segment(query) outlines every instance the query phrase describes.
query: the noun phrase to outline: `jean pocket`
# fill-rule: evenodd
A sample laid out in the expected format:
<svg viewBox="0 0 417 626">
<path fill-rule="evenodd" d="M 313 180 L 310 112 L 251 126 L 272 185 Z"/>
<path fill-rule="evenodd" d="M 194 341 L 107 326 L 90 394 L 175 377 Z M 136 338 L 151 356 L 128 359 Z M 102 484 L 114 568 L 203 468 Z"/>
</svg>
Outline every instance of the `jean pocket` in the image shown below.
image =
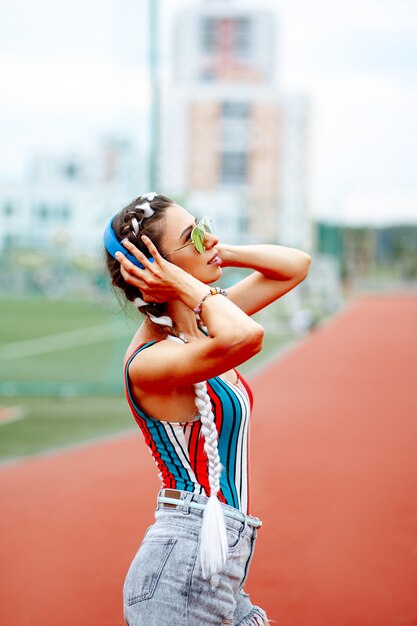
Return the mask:
<svg viewBox="0 0 417 626">
<path fill-rule="evenodd" d="M 249 568 L 251 564 L 253 558 L 255 547 L 257 535 L 257 529 L 254 529 L 253 538 L 252 536 L 251 542 L 251 546 L 250 553 L 245 565 L 244 574 L 243 578 L 241 582 L 241 586 L 242 588 L 247 579 L 249 572 Z"/>
<path fill-rule="evenodd" d="M 144 539 L 130 566 L 125 579 L 123 590 L 124 601 L 129 605 L 149 599 L 153 596 L 163 570 L 177 540 L 174 538 L 163 538 L 152 537 Z"/>
<path fill-rule="evenodd" d="M 229 553 L 235 552 L 239 547 L 242 542 L 242 540 L 245 536 L 243 532 L 243 524 L 241 530 L 227 528 L 227 533 L 228 549 Z"/>
</svg>

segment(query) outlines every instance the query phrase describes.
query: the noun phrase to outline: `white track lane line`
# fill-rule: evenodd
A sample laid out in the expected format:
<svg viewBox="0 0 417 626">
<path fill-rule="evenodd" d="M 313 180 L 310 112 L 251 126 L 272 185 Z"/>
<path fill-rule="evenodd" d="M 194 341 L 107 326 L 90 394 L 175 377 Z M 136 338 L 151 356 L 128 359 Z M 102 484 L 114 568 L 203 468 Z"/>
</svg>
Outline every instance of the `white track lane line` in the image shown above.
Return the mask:
<svg viewBox="0 0 417 626">
<path fill-rule="evenodd" d="M 19 420 L 25 417 L 26 413 L 22 406 L 12 406 L 10 407 L 0 407 L 0 426 Z"/>
<path fill-rule="evenodd" d="M 0 359 L 7 360 L 26 357 L 74 347 L 81 345 L 95 343 L 107 339 L 129 335 L 132 332 L 127 329 L 115 324 L 106 324 L 98 326 L 69 331 L 21 341 L 6 344 L 0 347 Z"/>
</svg>

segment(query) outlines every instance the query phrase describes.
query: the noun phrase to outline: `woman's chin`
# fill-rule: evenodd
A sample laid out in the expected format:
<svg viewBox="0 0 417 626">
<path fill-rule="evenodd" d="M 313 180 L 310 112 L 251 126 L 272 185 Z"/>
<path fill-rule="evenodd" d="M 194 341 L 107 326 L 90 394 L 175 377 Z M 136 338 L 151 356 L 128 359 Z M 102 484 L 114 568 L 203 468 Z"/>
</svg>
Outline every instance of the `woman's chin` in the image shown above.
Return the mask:
<svg viewBox="0 0 417 626">
<path fill-rule="evenodd" d="M 215 282 L 221 278 L 223 274 L 223 271 L 221 267 L 219 266 L 212 266 L 218 271 L 213 271 L 213 277 L 208 279 L 208 280 L 203 281 L 207 284 L 211 284 L 211 283 Z"/>
</svg>

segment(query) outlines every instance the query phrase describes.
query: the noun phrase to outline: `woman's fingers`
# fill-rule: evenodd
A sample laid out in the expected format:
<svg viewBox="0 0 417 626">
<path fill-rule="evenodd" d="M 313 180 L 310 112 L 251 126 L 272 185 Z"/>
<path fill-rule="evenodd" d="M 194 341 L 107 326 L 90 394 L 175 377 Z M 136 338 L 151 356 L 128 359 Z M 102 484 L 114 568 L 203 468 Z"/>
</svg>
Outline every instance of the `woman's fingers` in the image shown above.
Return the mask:
<svg viewBox="0 0 417 626">
<path fill-rule="evenodd" d="M 152 264 L 142 252 L 132 243 L 127 239 L 123 239 L 122 243 L 127 250 L 147 269 L 152 269 Z"/>
<path fill-rule="evenodd" d="M 124 269 L 123 268 L 128 272 L 134 273 L 134 272 L 136 266 L 130 261 L 127 258 L 122 252 L 117 251 L 115 254 L 116 259 L 118 260 L 121 265 L 121 269 Z"/>
<path fill-rule="evenodd" d="M 147 247 L 155 261 L 159 263 L 163 262 L 165 260 L 160 254 L 153 242 L 146 235 L 142 235 L 141 238 L 144 243 Z"/>
<path fill-rule="evenodd" d="M 122 243 L 130 254 L 135 256 L 138 261 L 144 265 L 145 269 L 140 268 L 132 262 L 120 251 L 116 252 L 115 255 L 120 264 L 120 271 L 123 278 L 129 284 L 138 288 L 146 301 L 149 293 L 151 302 L 164 302 L 168 300 L 167 296 L 172 296 L 169 283 L 167 284 L 165 273 L 165 260 L 160 254 L 155 246 L 148 237 L 142 235 L 142 240 L 149 250 L 153 257 L 154 262 L 150 262 L 148 258 L 133 244 L 126 239 L 122 240 Z"/>
<path fill-rule="evenodd" d="M 128 283 L 142 290 L 144 284 L 143 280 L 139 280 L 135 274 L 136 273 L 131 272 L 121 264 L 120 271 L 121 274 L 124 280 Z"/>
<path fill-rule="evenodd" d="M 137 266 L 128 259 L 124 254 L 120 252 L 115 252 L 116 259 L 120 262 L 122 275 L 124 276 L 122 269 L 126 272 L 127 276 L 137 277 L 143 279 L 141 273 L 145 271 Z"/>
<path fill-rule="evenodd" d="M 152 297 L 149 293 L 149 286 L 142 275 L 145 271 L 140 269 L 132 263 L 121 253 L 117 251 L 116 255 L 120 263 L 120 272 L 124 280 L 129 284 L 139 289 L 146 301 L 153 302 L 159 302 L 155 297 L 154 289 L 152 291 Z"/>
<path fill-rule="evenodd" d="M 122 276 L 127 283 L 135 287 L 139 290 L 142 295 L 142 299 L 147 303 L 156 303 L 163 302 L 165 299 L 158 299 L 155 295 L 154 291 L 150 292 L 145 281 L 137 279 L 133 274 L 131 274 L 121 265 L 120 271 Z"/>
</svg>

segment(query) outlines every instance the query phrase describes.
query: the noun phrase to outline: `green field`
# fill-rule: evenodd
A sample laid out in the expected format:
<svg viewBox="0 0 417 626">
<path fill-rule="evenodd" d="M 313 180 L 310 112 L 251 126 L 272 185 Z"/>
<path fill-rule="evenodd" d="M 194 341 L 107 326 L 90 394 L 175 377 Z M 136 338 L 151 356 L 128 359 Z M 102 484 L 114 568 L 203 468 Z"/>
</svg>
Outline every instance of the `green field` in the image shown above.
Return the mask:
<svg viewBox="0 0 417 626">
<path fill-rule="evenodd" d="M 122 366 L 123 356 L 140 318 L 134 310 L 121 311 L 119 305 L 109 297 L 108 301 L 93 302 L 66 300 L 29 299 L 25 300 L 6 299 L 0 300 L 0 407 L 13 407 L 20 419 L 0 424 L 0 461 L 30 455 L 121 432 L 138 428 L 127 406 L 123 393 Z M 246 376 L 293 338 L 279 338 L 266 336 L 263 351 L 238 369 Z"/>
</svg>

